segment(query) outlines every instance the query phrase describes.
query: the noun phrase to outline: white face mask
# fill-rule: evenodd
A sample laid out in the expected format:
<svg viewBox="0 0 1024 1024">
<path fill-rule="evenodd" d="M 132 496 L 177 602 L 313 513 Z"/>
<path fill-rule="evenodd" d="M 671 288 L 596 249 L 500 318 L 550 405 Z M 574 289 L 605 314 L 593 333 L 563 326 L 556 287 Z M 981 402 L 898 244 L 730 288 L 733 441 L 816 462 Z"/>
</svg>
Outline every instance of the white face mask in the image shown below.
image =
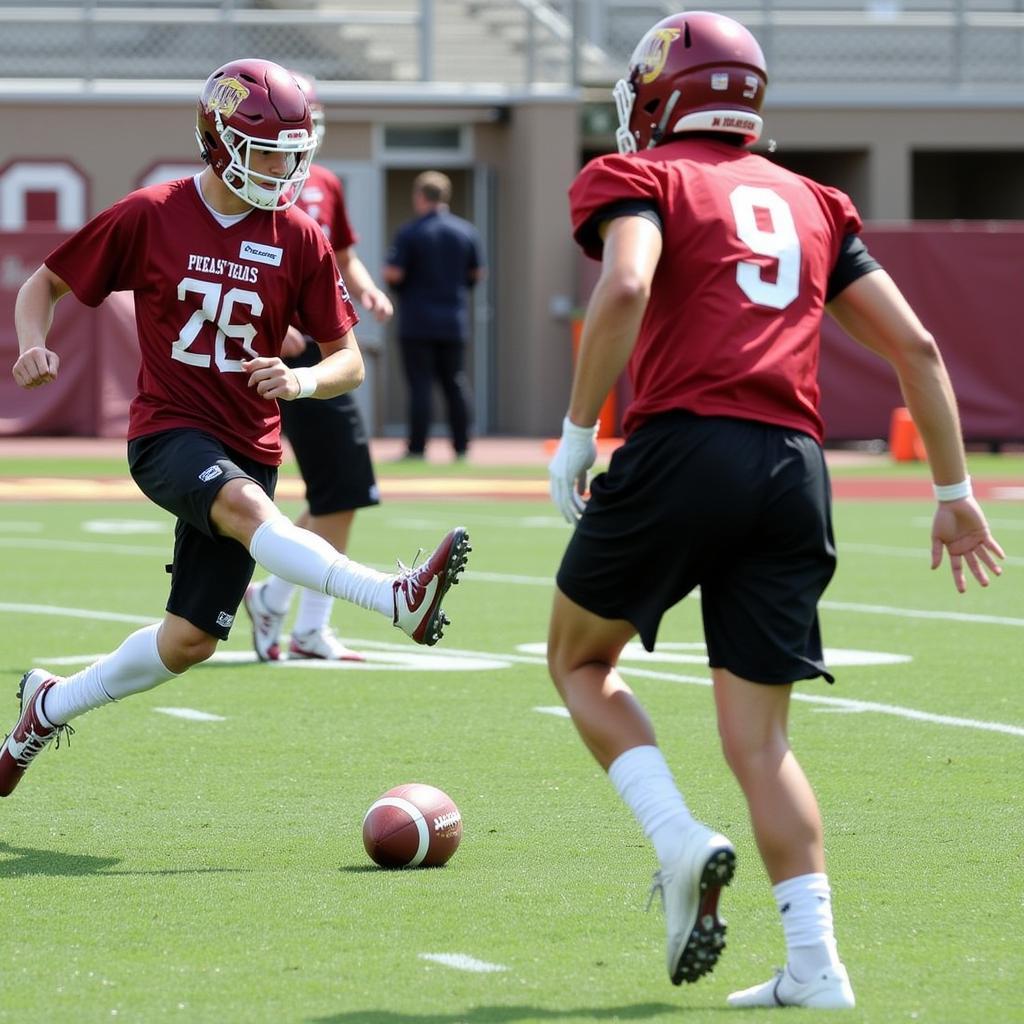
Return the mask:
<svg viewBox="0 0 1024 1024">
<path fill-rule="evenodd" d="M 637 151 L 636 139 L 628 127 L 635 99 L 635 94 L 630 82 L 625 79 L 619 79 L 613 89 L 613 97 L 618 115 L 619 125 L 615 134 L 617 147 L 620 154 L 629 154 Z"/>
<path fill-rule="evenodd" d="M 300 129 L 282 131 L 276 140 L 250 137 L 232 128 L 226 128 L 220 133 L 222 142 L 232 159 L 221 177 L 227 188 L 247 203 L 259 209 L 276 210 L 286 209 L 295 203 L 309 174 L 310 164 L 318 144 L 317 136 Z M 251 165 L 254 150 L 286 153 L 284 173 L 279 176 L 255 170 Z"/>
</svg>

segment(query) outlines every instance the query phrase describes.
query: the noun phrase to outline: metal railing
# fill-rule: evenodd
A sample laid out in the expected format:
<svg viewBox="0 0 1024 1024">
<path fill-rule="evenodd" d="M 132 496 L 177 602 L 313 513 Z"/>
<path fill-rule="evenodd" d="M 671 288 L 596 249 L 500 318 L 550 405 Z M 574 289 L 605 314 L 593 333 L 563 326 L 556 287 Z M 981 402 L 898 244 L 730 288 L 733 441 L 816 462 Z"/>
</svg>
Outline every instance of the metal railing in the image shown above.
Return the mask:
<svg viewBox="0 0 1024 1024">
<path fill-rule="evenodd" d="M 621 73 L 638 38 L 657 20 L 680 5 L 644 0 L 403 0 L 380 4 L 363 0 L 171 0 L 38 0 L 33 6 L 0 1 L 0 90 L 5 80 L 197 80 L 224 61 L 245 54 L 267 56 L 289 66 L 301 67 L 325 81 L 500 83 L 517 86 L 607 84 Z M 723 0 L 707 5 L 736 17 L 752 30 L 764 47 L 774 89 L 781 84 L 813 90 L 823 85 L 859 90 L 907 85 L 936 89 L 1011 89 L 1024 84 L 1024 0 L 869 0 L 861 5 L 845 2 Z"/>
</svg>

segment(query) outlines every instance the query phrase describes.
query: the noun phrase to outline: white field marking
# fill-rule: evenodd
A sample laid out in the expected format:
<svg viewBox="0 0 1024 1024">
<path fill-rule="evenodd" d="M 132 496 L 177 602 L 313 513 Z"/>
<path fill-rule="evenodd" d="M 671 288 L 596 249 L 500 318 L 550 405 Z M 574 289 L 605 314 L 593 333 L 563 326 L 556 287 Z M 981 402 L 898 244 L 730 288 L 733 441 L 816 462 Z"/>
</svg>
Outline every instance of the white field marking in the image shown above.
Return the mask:
<svg viewBox="0 0 1024 1024">
<path fill-rule="evenodd" d="M 15 533 L 24 533 L 41 532 L 43 528 L 43 524 L 35 521 L 0 521 L 0 531 Z"/>
<path fill-rule="evenodd" d="M 419 953 L 419 959 L 435 962 L 451 968 L 470 972 L 483 973 L 503 972 L 510 969 L 506 966 L 479 960 L 466 954 L 456 953 Z"/>
<path fill-rule="evenodd" d="M 855 714 L 864 713 L 864 709 L 858 708 L 817 708 L 813 709 L 813 713 L 824 714 Z"/>
<path fill-rule="evenodd" d="M 824 600 L 818 604 L 823 609 L 876 615 L 1007 626 L 1019 628 L 1024 627 L 1024 619 L 1008 617 L 941 611 L 922 610 Z M 90 544 L 74 542 L 36 541 L 25 538 L 0 538 L 0 546 L 17 546 L 23 548 L 56 548 L 96 553 L 167 556 L 167 548 L 106 544 Z M 503 584 L 538 586 L 553 590 L 553 578 L 481 572 L 468 569 L 462 579 Z M 41 614 L 65 614 L 77 617 L 114 618 L 113 614 L 83 610 L 48 611 L 46 606 L 7 604 L 0 603 L 0 612 L 32 611 Z M 160 619 L 118 616 L 116 620 L 149 623 Z M 386 572 L 392 571 L 390 566 L 372 566 Z M 695 591 L 689 598 L 699 599 L 699 593 Z"/>
<path fill-rule="evenodd" d="M 992 489 L 991 493 L 993 498 L 999 500 L 1024 501 L 1024 487 L 1009 486 L 1005 487 L 997 487 Z"/>
<path fill-rule="evenodd" d="M 877 555 L 885 557 L 912 558 L 921 562 L 929 568 L 931 558 L 930 547 L 909 548 L 859 543 L 839 543 L 840 558 L 847 551 L 862 554 Z M 1006 558 L 997 560 L 1001 565 L 1024 565 L 1024 557 L 1008 555 Z"/>
<path fill-rule="evenodd" d="M 989 525 L 992 530 L 997 531 L 1024 530 L 1024 520 L 1000 519 L 994 519 L 990 517 L 986 517 Z M 911 524 L 918 527 L 930 528 L 932 524 L 932 519 L 927 517 L 916 517 L 911 520 Z"/>
<path fill-rule="evenodd" d="M 135 534 L 164 534 L 170 532 L 171 526 L 170 521 L 163 521 L 139 519 L 99 519 L 82 521 L 81 528 L 84 532 L 88 533 L 118 535 Z"/>
<path fill-rule="evenodd" d="M 319 671 L 392 671 L 396 669 L 418 672 L 490 671 L 510 668 L 510 664 L 504 656 L 482 655 L 450 657 L 444 650 L 436 651 L 409 650 L 407 644 L 404 648 L 386 652 L 364 651 L 367 662 L 341 662 L 316 659 L 289 659 L 265 663 L 268 670 L 281 669 L 309 669 Z M 222 650 L 215 653 L 205 664 L 243 665 L 261 664 L 253 651 Z M 81 654 L 52 658 L 36 659 L 48 666 L 90 664 L 103 656 L 98 654 Z M 361 649 L 370 642 L 351 641 Z"/>
<path fill-rule="evenodd" d="M 225 717 L 189 708 L 171 707 L 155 707 L 153 711 L 184 719 L 209 722 L 218 721 L 226 721 Z"/>
<path fill-rule="evenodd" d="M 659 643 L 655 652 L 647 652 L 640 643 L 631 642 L 624 648 L 621 656 L 623 660 L 631 662 L 673 664 L 671 663 L 707 665 L 705 643 Z M 909 663 L 913 660 L 910 656 L 883 652 L 825 648 L 825 664 L 845 667 Z M 516 649 L 524 653 L 546 654 L 546 642 L 519 644 Z M 672 653 L 681 649 L 693 650 L 701 653 L 689 654 Z"/>
<path fill-rule="evenodd" d="M 148 625 L 161 620 L 152 616 L 142 616 L 102 611 L 43 605 L 16 603 L 0 603 L 0 613 L 29 614 L 120 622 L 143 625 Z"/>
<path fill-rule="evenodd" d="M 544 516 L 534 514 L 521 516 L 495 516 L 471 515 L 461 517 L 461 522 L 469 525 L 478 524 L 490 526 L 535 529 L 566 529 L 565 521 L 558 515 Z M 432 519 L 395 516 L 388 519 L 388 527 L 399 529 L 434 530 L 438 529 L 440 520 Z"/>
<path fill-rule="evenodd" d="M 1024 626 L 1024 619 L 1011 617 L 940 611 L 900 608 L 889 606 L 822 600 L 818 607 L 830 610 L 877 615 L 899 618 L 915 618 L 989 625 L 1001 625 L 1020 628 Z"/>
<path fill-rule="evenodd" d="M 510 667 L 503 655 L 489 655 L 479 652 L 473 655 L 453 657 L 444 649 L 439 651 L 411 649 L 406 645 L 396 649 L 383 651 L 363 650 L 367 662 L 340 662 L 317 659 L 289 659 L 267 663 L 272 668 L 293 668 L 336 671 L 341 670 L 354 671 L 402 669 L 423 672 L 460 671 L 491 671 Z M 257 658 L 253 651 L 219 651 L 206 663 L 243 664 L 256 664 Z M 351 640 L 353 647 L 358 650 L 370 646 L 366 641 Z"/>
<path fill-rule="evenodd" d="M 792 696 L 793 700 L 827 706 L 851 708 L 940 724 L 1024 736 L 1024 727 L 993 722 L 939 715 L 899 706 L 824 696 L 816 696 L 795 692 Z M 66 614 L 74 617 L 124 621 L 149 624 L 155 619 L 76 609 L 56 609 L 46 606 L 0 604 L 0 612 L 7 611 L 21 612 L 37 610 L 42 614 Z M 474 651 L 444 648 L 445 656 L 460 659 L 499 659 L 504 663 L 546 666 L 546 659 L 529 655 Z M 710 680 L 704 677 L 659 672 L 639 667 L 630 667 L 629 672 L 633 676 L 693 685 L 710 686 Z M 409 645 L 352 639 L 353 644 L 368 649 L 391 651 L 407 650 Z M 994 620 L 996 624 L 1019 626 L 1024 625 L 1024 620 Z M 955 618 L 964 621 L 993 621 L 989 618 L 962 615 Z M 877 614 L 879 609 L 874 606 L 849 606 L 854 610 L 866 610 Z M 926 617 L 951 617 L 944 613 L 920 613 Z M 905 610 L 894 609 L 890 611 L 908 614 Z"/>
<path fill-rule="evenodd" d="M 566 707 L 562 706 L 538 706 L 533 708 L 534 711 L 558 717 L 571 718 L 570 713 Z"/>
<path fill-rule="evenodd" d="M 0 547 L 16 547 L 74 552 L 89 554 L 111 554 L 141 556 L 167 556 L 170 552 L 168 545 L 158 546 L 149 546 L 58 540 L 52 539 L 0 538 Z"/>
</svg>

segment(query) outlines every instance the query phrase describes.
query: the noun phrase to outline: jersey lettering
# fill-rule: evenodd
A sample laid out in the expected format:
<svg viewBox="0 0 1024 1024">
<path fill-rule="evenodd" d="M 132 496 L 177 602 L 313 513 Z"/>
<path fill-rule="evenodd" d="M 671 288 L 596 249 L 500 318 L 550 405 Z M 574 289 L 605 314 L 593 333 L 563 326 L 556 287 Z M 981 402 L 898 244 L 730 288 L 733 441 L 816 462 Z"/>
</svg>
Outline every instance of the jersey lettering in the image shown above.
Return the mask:
<svg viewBox="0 0 1024 1024">
<path fill-rule="evenodd" d="M 179 301 L 183 301 L 189 292 L 202 295 L 202 306 L 194 311 L 172 344 L 171 358 L 189 365 L 206 368 L 211 366 L 211 355 L 189 351 L 206 323 L 215 323 L 217 327 L 215 346 L 216 367 L 222 372 L 243 372 L 241 360 L 228 358 L 226 350 L 227 337 L 234 338 L 251 358 L 257 355 L 253 343 L 257 330 L 252 323 L 235 324 L 230 321 L 234 305 L 248 306 L 253 316 L 259 316 L 263 311 L 263 300 L 256 292 L 234 287 L 221 299 L 222 287 L 219 283 L 186 277 L 179 282 L 177 292 Z"/>
</svg>

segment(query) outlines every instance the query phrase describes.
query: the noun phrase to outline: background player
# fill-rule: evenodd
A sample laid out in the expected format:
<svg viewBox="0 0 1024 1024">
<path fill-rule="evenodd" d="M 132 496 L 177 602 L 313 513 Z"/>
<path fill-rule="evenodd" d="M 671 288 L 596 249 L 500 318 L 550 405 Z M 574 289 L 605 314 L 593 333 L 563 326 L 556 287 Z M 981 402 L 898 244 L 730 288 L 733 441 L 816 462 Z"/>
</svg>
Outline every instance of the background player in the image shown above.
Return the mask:
<svg viewBox="0 0 1024 1024">
<path fill-rule="evenodd" d="M 324 401 L 286 403 L 281 406 L 282 428 L 294 454 L 306 487 L 307 507 L 296 522 L 320 536 L 341 552 L 346 553 L 356 509 L 379 504 L 379 493 L 370 456 L 367 432 L 357 405 L 349 392 Z M 357 237 L 349 221 L 341 181 L 326 168 L 314 162 L 295 204 L 315 219 L 331 243 L 347 290 L 379 321 L 386 322 L 393 314 L 391 300 L 376 285 L 354 249 Z M 334 600 L 329 594 L 303 588 L 288 648 L 292 656 L 347 661 L 364 661 L 364 657 L 340 642 L 329 624 Z M 254 647 L 260 660 L 277 660 L 280 656 L 280 634 L 296 585 L 274 575 L 261 583 L 252 583 L 246 591 L 244 604 L 252 622 Z M 291 326 L 281 351 L 287 365 L 294 368 L 317 365 L 322 354 L 314 339 Z M 318 150 L 326 135 L 325 113 L 312 78 L 294 70 L 290 72 L 309 103 Z"/>
<path fill-rule="evenodd" d="M 673 780 L 649 719 L 616 668 L 623 647 L 636 633 L 651 651 L 663 613 L 698 586 L 723 752 L 746 797 L 757 845 L 774 888 L 786 938 L 787 964 L 772 980 L 729 996 L 731 1006 L 853 1007 L 854 993 L 836 947 L 817 800 L 789 745 L 787 723 L 792 683 L 830 674 L 824 664 L 816 608 L 836 564 L 817 384 L 820 321 L 826 304 L 851 335 L 892 363 L 926 446 L 938 501 L 932 532 L 932 565 L 948 550 L 956 588 L 965 589 L 964 562 L 983 586 L 1002 555 L 971 492 L 953 392 L 935 341 L 860 241 L 861 220 L 847 196 L 785 170 L 744 148 L 758 138 L 767 76 L 760 47 L 744 27 L 723 16 L 695 11 L 666 18 L 648 31 L 633 53 L 627 78 L 615 85 L 620 155 L 603 156 L 584 167 L 570 190 L 574 236 L 587 253 L 602 260 L 602 273 L 590 301 L 562 439 L 550 466 L 551 495 L 570 523 L 579 521 L 558 573 L 548 649 L 550 671 L 582 738 L 652 841 L 661 868 L 654 877 L 666 914 L 668 972 L 673 983 L 695 981 L 712 969 L 724 944 L 724 925 L 716 913 L 720 889 L 731 880 L 736 856 L 731 841 L 695 820 Z M 587 471 L 595 459 L 594 425 L 601 404 L 628 362 L 635 394 L 624 420 L 625 441 L 583 501 Z"/>
<path fill-rule="evenodd" d="M 58 377 L 60 359 L 46 344 L 55 302 L 70 290 L 85 304 L 96 306 L 113 290 L 133 290 L 142 365 L 130 413 L 128 456 L 132 476 L 145 495 L 177 518 L 170 590 L 163 621 L 134 632 L 111 654 L 67 679 L 37 668 L 26 673 L 20 685 L 21 717 L 0 748 L 0 796 L 9 795 L 39 752 L 79 714 L 166 681 L 210 657 L 229 632 L 256 562 L 275 574 L 384 614 L 418 643 L 434 644 L 447 620 L 439 603 L 465 564 L 469 540 L 461 527 L 451 531 L 420 569 L 388 576 L 351 561 L 316 535 L 293 525 L 272 501 L 281 454 L 278 401 L 326 399 L 358 387 L 365 371 L 352 327 L 358 319 L 341 283 L 331 246 L 315 222 L 291 208 L 316 146 L 308 103 L 287 70 L 267 61 L 251 59 L 229 63 L 211 74 L 199 97 L 195 135 L 207 167 L 197 176 L 137 190 L 99 215 L 57 248 L 19 290 L 15 311 L 20 353 L 12 372 L 20 387 L 42 387 Z M 315 367 L 288 368 L 279 357 L 281 340 L 294 320 L 320 342 L 325 358 Z"/>
</svg>

